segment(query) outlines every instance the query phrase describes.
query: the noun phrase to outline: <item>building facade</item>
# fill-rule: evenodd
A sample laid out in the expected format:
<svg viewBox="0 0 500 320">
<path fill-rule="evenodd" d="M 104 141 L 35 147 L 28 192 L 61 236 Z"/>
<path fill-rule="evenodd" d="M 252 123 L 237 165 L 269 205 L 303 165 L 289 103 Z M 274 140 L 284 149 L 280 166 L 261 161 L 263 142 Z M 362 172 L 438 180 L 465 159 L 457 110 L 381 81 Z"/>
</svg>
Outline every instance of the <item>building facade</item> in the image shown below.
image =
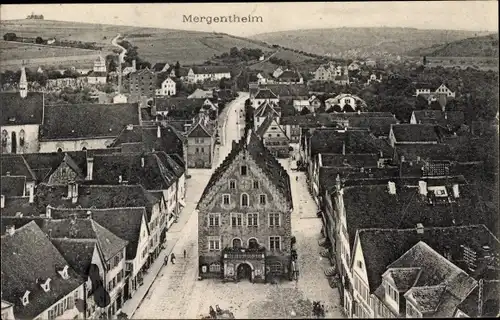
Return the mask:
<svg viewBox="0 0 500 320">
<path fill-rule="evenodd" d="M 234 143 L 232 151 L 211 178 L 198 204 L 199 215 L 198 226 L 199 273 L 201 278 L 223 278 L 227 280 L 235 280 L 248 279 L 253 282 L 266 282 L 275 277 L 292 277 L 295 263 L 292 259 L 292 251 L 291 218 L 292 206 L 289 176 L 277 161 L 269 152 L 255 133 L 250 132 L 237 143 Z"/>
<path fill-rule="evenodd" d="M 147 68 L 145 69 L 139 70 L 135 72 L 130 73 L 129 78 L 129 91 L 131 95 L 134 99 L 138 99 L 143 96 L 150 98 L 155 96 L 156 91 L 156 87 L 157 75 L 153 72 Z"/>
</svg>

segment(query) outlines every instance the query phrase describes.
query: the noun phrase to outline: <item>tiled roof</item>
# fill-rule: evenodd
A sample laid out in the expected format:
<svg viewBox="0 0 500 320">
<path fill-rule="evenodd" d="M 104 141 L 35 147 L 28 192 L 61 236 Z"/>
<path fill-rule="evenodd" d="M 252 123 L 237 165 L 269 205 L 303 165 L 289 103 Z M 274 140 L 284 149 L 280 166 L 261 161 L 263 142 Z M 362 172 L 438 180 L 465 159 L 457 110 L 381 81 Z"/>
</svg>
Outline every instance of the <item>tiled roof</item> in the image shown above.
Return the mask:
<svg viewBox="0 0 500 320">
<path fill-rule="evenodd" d="M 344 132 L 340 132 L 336 130 L 332 129 L 321 128 L 314 131 L 310 139 L 310 146 L 311 156 L 314 156 L 319 153 L 331 153 L 342 154 L 345 145 L 345 154 L 353 153 L 356 154 L 369 154 L 373 153 L 380 154 L 380 151 L 389 156 L 392 156 L 393 152 L 392 148 L 384 142 L 374 137 L 367 131 L 348 130 Z"/>
<path fill-rule="evenodd" d="M 29 197 L 6 197 L 5 200 L 4 208 L 2 208 L 0 212 L 2 217 L 7 216 L 16 216 L 16 214 L 20 213 L 24 216 L 37 216 L 46 212 L 37 207 L 35 203 L 29 203 Z"/>
<path fill-rule="evenodd" d="M 418 156 L 422 160 L 450 160 L 450 161 L 454 159 L 452 152 L 448 144 L 397 144 L 394 149 L 396 156 L 398 160 L 403 156 L 405 161 L 416 161 Z"/>
<path fill-rule="evenodd" d="M 93 183 L 98 184 L 106 184 L 111 185 L 120 184 L 118 176 L 122 176 L 123 181 L 127 181 L 130 185 L 140 184 L 147 190 L 167 190 L 176 180 L 175 174 L 155 153 L 121 153 L 110 155 L 100 155 L 94 157 L 93 174 Z M 144 166 L 141 165 L 143 160 Z"/>
<path fill-rule="evenodd" d="M 488 317 L 492 318 L 497 317 L 500 311 L 500 280 L 483 280 L 482 289 L 479 285 L 459 304 L 458 309 L 459 309 L 471 318 Z M 479 301 L 480 291 L 481 289 L 482 306 L 483 307 L 481 311 Z"/>
<path fill-rule="evenodd" d="M 156 151 L 163 151 L 169 154 L 172 153 L 177 153 L 182 157 L 184 156 L 183 149 L 183 145 L 186 140 L 178 131 L 169 124 L 160 125 L 160 138 L 158 138 L 158 126 L 155 125 L 151 126 L 133 126 L 131 131 L 127 128 L 125 128 L 111 145 L 113 147 L 119 146 L 126 143 L 141 143 L 144 151 L 150 152 L 154 149 Z"/>
<path fill-rule="evenodd" d="M 393 131 L 396 142 L 400 143 L 409 142 L 430 142 L 434 141 L 438 143 L 439 139 L 437 132 L 436 127 L 432 125 L 416 124 L 396 124 L 391 126 L 391 130 Z"/>
<path fill-rule="evenodd" d="M 230 73 L 230 69 L 228 67 L 224 66 L 193 66 L 192 69 L 195 74 L 209 74 L 226 73 Z"/>
<path fill-rule="evenodd" d="M 97 241 L 94 239 L 75 239 L 59 238 L 57 239 L 51 239 L 52 244 L 54 245 L 73 269 L 82 277 L 87 278 L 89 274 L 90 267 L 92 263 L 93 254 L 97 244 Z"/>
<path fill-rule="evenodd" d="M 0 92 L 0 126 L 17 125 L 42 124 L 42 120 L 44 111 L 44 98 L 43 93 L 37 92 L 28 92 L 27 98 L 22 98 L 19 92 Z"/>
<path fill-rule="evenodd" d="M 118 253 L 127 245 L 127 241 L 120 238 L 93 220 L 89 219 L 82 219 L 70 218 L 68 219 L 49 219 L 45 220 L 42 230 L 49 235 L 50 238 L 83 239 L 95 239 L 97 242 L 103 254 L 105 261 L 108 261 Z"/>
<path fill-rule="evenodd" d="M 376 136 L 388 136 L 390 131 L 391 125 L 399 123 L 397 119 L 393 117 L 364 117 L 360 115 L 359 117 L 354 116 L 348 118 L 348 126 L 351 127 L 367 128 Z"/>
<path fill-rule="evenodd" d="M 86 104 L 64 105 L 51 105 L 45 107 L 44 122 L 41 132 L 40 140 L 68 140 L 90 138 L 98 138 L 117 137 L 125 126 L 130 124 L 135 125 L 139 125 L 139 115 L 138 104 L 127 104 Z"/>
<path fill-rule="evenodd" d="M 49 239 L 33 221 L 15 231 L 14 235 L 2 236 L 1 247 L 2 256 L 1 263 L 1 274 L 2 298 L 14 303 L 14 313 L 17 319 L 32 319 L 56 303 L 63 297 L 69 294 L 85 282 L 70 266 L 68 270 L 69 279 L 63 279 L 58 272 L 69 264 L 54 246 Z M 50 291 L 45 292 L 37 281 L 44 281 L 50 277 Z M 28 289 L 30 291 L 29 304 L 23 306 L 21 302 L 23 296 Z"/>
<path fill-rule="evenodd" d="M 436 251 L 443 255 L 450 254 L 452 258 L 451 261 L 459 267 L 463 267 L 463 250 L 461 245 L 465 245 L 479 253 L 482 249 L 482 246 L 489 245 L 496 253 L 500 248 L 500 243 L 496 237 L 483 225 L 471 225 L 444 227 L 425 227 L 425 222 L 423 232 L 419 234 L 413 225 L 410 229 L 390 229 L 390 227 L 385 229 L 358 229 L 358 240 L 361 244 L 367 272 L 370 291 L 373 292 L 381 283 L 381 277 L 388 265 L 395 261 L 416 244 L 420 241 L 423 241 Z M 401 228 L 406 228 L 402 224 Z"/>
<path fill-rule="evenodd" d="M 268 89 L 260 89 L 257 93 L 256 92 L 255 99 L 278 99 L 278 96 Z"/>
<path fill-rule="evenodd" d="M 158 72 L 162 71 L 163 69 L 167 63 L 165 62 L 161 63 L 158 63 L 154 64 L 154 66 L 152 68 L 153 71 Z"/>
<path fill-rule="evenodd" d="M 255 132 L 251 131 L 242 137 L 238 143 L 233 144 L 233 147 L 220 166 L 215 170 L 206 186 L 202 195 L 198 203 L 202 202 L 212 187 L 219 181 L 222 176 L 231 166 L 238 155 L 245 150 L 257 164 L 270 181 L 279 191 L 286 200 L 290 208 L 293 208 L 290 181 L 289 176 L 287 172 L 268 150 L 264 145 L 261 139 L 257 136 Z"/>
<path fill-rule="evenodd" d="M 22 155 L 8 155 L 2 154 L 0 158 L 1 162 L 0 168 L 1 172 L 1 176 L 5 176 L 9 175 L 16 176 L 24 176 L 28 182 L 36 180 L 36 176 Z"/>
<path fill-rule="evenodd" d="M 416 110 L 412 112 L 415 116 L 417 123 L 422 124 L 440 125 L 444 127 L 449 127 L 454 130 L 458 129 L 461 125 L 465 123 L 465 114 L 461 111 L 448 111 L 444 112 L 440 110 Z"/>
<path fill-rule="evenodd" d="M 176 154 L 168 154 L 162 151 L 158 151 L 160 152 L 155 152 L 155 155 L 159 158 L 166 169 L 172 171 L 175 175 L 178 178 L 182 176 L 185 172 L 185 164 L 183 160 Z"/>
<path fill-rule="evenodd" d="M 194 137 L 212 137 L 214 132 L 214 128 L 212 123 L 208 122 L 205 123 L 200 119 L 196 124 L 192 126 L 188 133 L 186 135 L 191 138 Z"/>
<path fill-rule="evenodd" d="M 276 105 L 276 104 L 266 100 L 258 106 L 259 107 L 255 110 L 254 115 L 256 117 L 266 117 L 270 115 L 277 116 L 279 116 L 278 109 L 279 111 L 279 106 Z"/>
<path fill-rule="evenodd" d="M 6 197 L 18 196 L 20 197 L 24 196 L 25 190 L 26 180 L 26 176 L 1 176 L 0 180 L 1 184 L 1 195 L 4 195 Z"/>
<path fill-rule="evenodd" d="M 278 78 L 278 79 L 283 80 L 296 80 L 298 81 L 301 77 L 300 73 L 296 72 L 298 71 L 290 70 L 285 70 Z"/>
<path fill-rule="evenodd" d="M 425 243 L 420 241 L 397 260 L 387 267 L 390 268 L 410 267 L 417 268 L 421 271 L 412 286 L 404 295 L 407 300 L 411 301 L 418 311 L 428 316 L 433 315 L 444 317 L 452 317 L 455 311 L 457 306 L 477 284 L 476 280 L 469 276 L 462 270 L 434 250 Z"/>
<path fill-rule="evenodd" d="M 177 154 L 168 154 L 168 155 L 170 158 L 171 159 L 177 163 L 177 165 L 183 168 L 183 172 L 185 172 L 185 168 L 186 164 L 182 158 Z M 175 169 L 173 169 L 177 172 L 181 172 Z M 161 158 L 160 152 L 159 155 Z"/>
<path fill-rule="evenodd" d="M 401 267 L 395 268 L 397 267 L 391 267 L 387 272 L 387 277 L 395 284 L 395 288 L 400 292 L 405 292 L 413 286 L 423 270 L 419 267 L 405 267 L 401 268 Z"/>
<path fill-rule="evenodd" d="M 373 154 L 335 154 L 325 153 L 321 155 L 322 165 L 326 167 L 351 167 L 355 168 L 368 167 L 377 167 L 378 160 L 379 158 L 379 154 L 371 153 Z"/>
<path fill-rule="evenodd" d="M 269 116 L 264 120 L 264 121 L 257 129 L 255 133 L 260 137 L 262 138 L 265 134 L 271 125 L 272 121 L 273 123 L 273 118 Z"/>
<path fill-rule="evenodd" d="M 154 102 L 156 107 L 157 111 L 183 110 L 193 111 L 197 108 L 201 108 L 206 100 L 205 98 L 195 98 L 189 99 L 186 97 L 173 97 L 175 98 L 167 97 L 156 97 Z"/>
<path fill-rule="evenodd" d="M 68 186 L 50 186 L 43 183 L 38 185 L 37 190 L 37 197 L 36 201 L 39 207 L 45 207 L 50 204 L 52 207 L 69 208 L 75 208 L 79 206 L 83 208 L 95 208 L 99 209 L 118 208 L 127 208 L 146 207 L 148 222 L 152 214 L 152 207 L 159 201 L 153 197 L 140 185 L 78 185 L 78 198 L 76 203 L 72 203 L 72 199 L 67 199 Z"/>
<path fill-rule="evenodd" d="M 206 91 L 198 88 L 191 94 L 186 98 L 191 99 L 201 99 L 212 98 L 213 96 L 213 91 Z"/>
<path fill-rule="evenodd" d="M 350 243 L 353 244 L 356 230 L 366 228 L 407 228 L 414 227 L 417 223 L 421 223 L 425 226 L 443 227 L 456 225 L 481 224 L 492 226 L 496 213 L 494 209 L 486 207 L 475 185 L 459 185 L 459 198 L 455 199 L 450 185 L 445 184 L 449 197 L 438 198 L 430 189 L 427 196 L 422 197 L 419 193 L 419 188 L 403 186 L 398 182 L 395 195 L 388 193 L 388 185 L 354 186 L 344 188 L 344 202 Z M 476 213 L 471 216 L 471 212 Z"/>
<path fill-rule="evenodd" d="M 104 228 L 108 230 L 118 237 L 128 242 L 126 250 L 126 259 L 130 260 L 135 258 L 140 237 L 141 236 L 140 231 L 143 215 L 147 222 L 147 215 L 144 208 L 121 208 L 99 209 L 86 208 L 80 209 L 68 209 L 54 208 L 52 211 L 53 216 L 61 218 L 66 218 L 74 214 L 81 218 L 88 216 L 88 212 L 90 209 L 92 219 Z"/>
</svg>

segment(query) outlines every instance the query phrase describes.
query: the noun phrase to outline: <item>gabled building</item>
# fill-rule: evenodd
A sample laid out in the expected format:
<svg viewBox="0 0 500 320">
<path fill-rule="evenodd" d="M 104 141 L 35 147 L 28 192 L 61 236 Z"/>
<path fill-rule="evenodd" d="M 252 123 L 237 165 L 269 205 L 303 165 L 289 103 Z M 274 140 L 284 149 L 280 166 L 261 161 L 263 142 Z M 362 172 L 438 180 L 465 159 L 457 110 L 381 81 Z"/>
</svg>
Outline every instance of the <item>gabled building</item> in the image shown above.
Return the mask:
<svg viewBox="0 0 500 320">
<path fill-rule="evenodd" d="M 156 89 L 156 96 L 175 96 L 176 94 L 176 83 L 169 77 L 168 76 L 161 84 L 160 89 Z"/>
<path fill-rule="evenodd" d="M 217 129 L 215 123 L 207 118 L 209 117 L 204 115 L 199 117 L 187 133 L 187 153 L 188 167 L 193 168 L 211 168 L 214 158 L 216 134 Z"/>
<path fill-rule="evenodd" d="M 390 143 L 393 147 L 398 144 L 436 144 L 440 142 L 438 131 L 434 125 L 418 124 L 395 124 L 391 125 L 391 129 L 389 135 L 389 139 Z"/>
<path fill-rule="evenodd" d="M 279 102 L 279 98 L 280 97 L 275 94 L 269 89 L 259 89 L 252 100 L 252 105 L 255 109 L 262 105 L 264 102 L 268 102 L 276 104 L 280 103 Z"/>
<path fill-rule="evenodd" d="M 410 124 L 421 124 L 438 125 L 443 127 L 451 131 L 456 132 L 465 122 L 465 114 L 461 111 L 453 111 L 431 110 L 416 110 L 412 112 L 410 120 Z"/>
<path fill-rule="evenodd" d="M 340 94 L 333 98 L 327 99 L 325 102 L 325 112 L 332 108 L 334 112 L 341 112 L 346 111 L 351 112 L 356 111 L 367 108 L 365 101 L 355 95 L 347 94 Z"/>
<path fill-rule="evenodd" d="M 208 90 L 204 90 L 197 88 L 192 94 L 187 97 L 189 99 L 209 99 L 213 98 L 213 91 Z"/>
<path fill-rule="evenodd" d="M 84 304 L 86 297 L 85 279 L 78 275 L 52 243 L 45 233 L 39 228 L 35 222 L 31 222 L 16 230 L 14 227 L 7 228 L 7 234 L 1 237 L 1 250 L 2 254 L 1 265 L 2 275 L 1 279 L 2 291 L 2 300 L 7 301 L 13 305 L 13 312 L 16 319 L 85 319 Z"/>
<path fill-rule="evenodd" d="M 162 63 L 156 63 L 152 68 L 153 71 L 158 73 L 165 72 L 169 71 L 171 68 L 169 64 L 165 62 L 160 62 Z"/>
<path fill-rule="evenodd" d="M 86 313 L 90 311 L 94 316 L 104 313 L 111 319 L 120 309 L 126 297 L 124 290 L 126 281 L 125 266 L 125 252 L 128 242 L 118 237 L 95 221 L 91 219 L 79 219 L 73 217 L 66 219 L 49 219 L 43 220 L 42 230 L 48 235 L 54 245 L 68 262 L 70 266 L 82 277 L 87 281 L 87 291 L 95 294 L 86 297 Z M 110 296 L 109 304 L 103 303 L 100 299 L 98 290 L 98 286 L 102 286 Z M 98 270 L 90 270 L 93 263 L 93 267 Z"/>
<path fill-rule="evenodd" d="M 448 98 L 455 98 L 455 92 L 451 91 L 445 84 L 441 84 L 437 89 L 433 90 L 432 86 L 429 84 L 423 83 L 420 83 L 416 84 L 416 96 L 422 95 L 423 96 L 427 98 L 428 96 L 433 95 L 440 95 L 440 94 L 444 95 Z"/>
<path fill-rule="evenodd" d="M 348 316 L 357 317 L 395 318 L 404 317 L 427 317 L 429 312 L 436 312 L 435 317 L 452 317 L 456 314 L 460 314 L 461 307 L 474 314 L 478 309 L 474 296 L 481 284 L 498 275 L 498 261 L 493 261 L 489 258 L 498 253 L 500 241 L 483 225 L 473 225 L 442 227 L 428 227 L 418 224 L 416 227 L 403 229 L 383 228 L 358 230 L 354 242 L 353 256 L 350 262 L 354 279 L 347 284 L 354 293 L 356 303 L 350 300 L 350 295 L 345 296 L 344 307 Z M 489 301 L 487 296 L 493 292 L 488 288 L 483 302 Z M 487 267 L 486 270 L 481 268 L 475 269 L 473 265 Z M 466 307 L 472 301 L 472 310 Z M 445 280 L 446 286 L 442 286 L 441 280 Z"/>
<path fill-rule="evenodd" d="M 291 277 L 294 269 L 294 261 L 292 261 L 291 224 L 292 201 L 289 176 L 286 171 L 265 147 L 257 135 L 250 130 L 239 142 L 235 142 L 230 153 L 214 173 L 208 183 L 198 203 L 199 216 L 198 227 L 199 273 L 202 278 L 214 277 L 228 279 L 249 279 L 253 282 L 263 282 L 275 277 Z"/>
<path fill-rule="evenodd" d="M 40 145 L 39 152 L 44 153 L 68 151 L 74 151 L 94 149 L 104 149 L 110 146 L 123 129 L 128 125 L 139 125 L 140 119 L 138 103 L 129 103 L 127 104 L 85 104 L 63 105 L 54 105 L 46 106 L 43 117 L 43 124 L 41 127 L 39 141 Z"/>
<path fill-rule="evenodd" d="M 40 92 L 28 92 L 28 84 L 27 82 L 25 69 L 23 66 L 19 83 L 19 92 L 0 92 L 1 109 L 0 116 L 1 146 L 1 153 L 11 153 L 15 154 L 20 153 L 38 152 L 40 147 L 39 144 L 39 129 L 43 122 L 44 112 L 44 95 Z"/>
<path fill-rule="evenodd" d="M 292 70 L 285 70 L 275 78 L 277 83 L 284 84 L 300 84 L 304 83 L 303 78 L 298 71 Z"/>
<path fill-rule="evenodd" d="M 265 101 L 255 110 L 254 115 L 254 129 L 257 130 L 261 125 L 268 117 L 275 118 L 279 119 L 281 115 L 281 109 L 278 104 L 273 103 L 268 101 Z"/>
<path fill-rule="evenodd" d="M 279 118 L 270 116 L 257 128 L 256 133 L 262 140 L 266 148 L 270 151 L 273 156 L 280 158 L 288 158 L 290 153 L 289 149 L 290 145 L 289 146 L 290 140 L 287 135 L 284 128 L 279 124 Z"/>
</svg>

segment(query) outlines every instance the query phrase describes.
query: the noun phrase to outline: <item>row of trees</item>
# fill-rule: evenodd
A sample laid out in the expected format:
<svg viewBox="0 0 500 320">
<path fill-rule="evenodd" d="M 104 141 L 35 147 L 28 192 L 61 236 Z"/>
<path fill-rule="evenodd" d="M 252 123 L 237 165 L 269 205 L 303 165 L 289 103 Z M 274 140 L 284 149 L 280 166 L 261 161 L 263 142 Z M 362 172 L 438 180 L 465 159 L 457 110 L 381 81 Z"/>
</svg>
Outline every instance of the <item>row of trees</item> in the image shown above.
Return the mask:
<svg viewBox="0 0 500 320">
<path fill-rule="evenodd" d="M 54 42 L 50 44 L 56 46 L 78 48 L 83 49 L 98 50 L 102 50 L 102 46 L 99 45 L 95 42 L 87 42 L 68 40 L 60 40 L 54 39 Z M 44 39 L 40 36 L 34 37 L 18 37 L 14 32 L 4 33 L 3 39 L 6 41 L 10 41 L 27 43 L 44 44 L 44 45 L 48 44 L 48 40 Z"/>
<path fill-rule="evenodd" d="M 221 59 L 225 61 L 230 61 L 234 62 L 241 61 L 246 61 L 257 60 L 263 55 L 263 51 L 260 49 L 243 48 L 239 49 L 236 47 L 232 47 L 229 52 L 225 52 L 220 55 L 214 55 L 214 59 Z"/>
</svg>

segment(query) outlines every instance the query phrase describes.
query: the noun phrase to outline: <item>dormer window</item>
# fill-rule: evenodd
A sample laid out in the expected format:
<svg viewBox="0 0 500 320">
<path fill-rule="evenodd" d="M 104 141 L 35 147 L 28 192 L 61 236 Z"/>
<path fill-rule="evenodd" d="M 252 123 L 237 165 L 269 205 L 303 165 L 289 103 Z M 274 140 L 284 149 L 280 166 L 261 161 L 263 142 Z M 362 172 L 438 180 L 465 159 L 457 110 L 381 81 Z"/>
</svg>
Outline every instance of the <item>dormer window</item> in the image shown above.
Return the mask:
<svg viewBox="0 0 500 320">
<path fill-rule="evenodd" d="M 31 291 L 27 290 L 21 299 L 23 306 L 25 306 L 29 304 L 29 296 L 30 292 Z"/>
<path fill-rule="evenodd" d="M 247 174 L 247 167 L 246 165 L 242 165 L 240 168 L 240 172 L 241 176 L 246 176 Z"/>
<path fill-rule="evenodd" d="M 68 266 L 66 264 L 63 269 L 57 272 L 61 275 L 61 277 L 65 280 L 69 278 L 68 270 Z"/>
<path fill-rule="evenodd" d="M 385 291 L 385 295 L 386 299 L 389 298 L 389 301 L 396 304 L 397 305 L 399 305 L 399 294 L 397 290 L 392 286 L 388 283 L 386 282 L 384 283 Z"/>
<path fill-rule="evenodd" d="M 48 279 L 43 283 L 41 285 L 42 289 L 46 292 L 49 292 L 50 290 L 50 284 L 51 280 L 50 278 L 46 278 Z"/>
</svg>

